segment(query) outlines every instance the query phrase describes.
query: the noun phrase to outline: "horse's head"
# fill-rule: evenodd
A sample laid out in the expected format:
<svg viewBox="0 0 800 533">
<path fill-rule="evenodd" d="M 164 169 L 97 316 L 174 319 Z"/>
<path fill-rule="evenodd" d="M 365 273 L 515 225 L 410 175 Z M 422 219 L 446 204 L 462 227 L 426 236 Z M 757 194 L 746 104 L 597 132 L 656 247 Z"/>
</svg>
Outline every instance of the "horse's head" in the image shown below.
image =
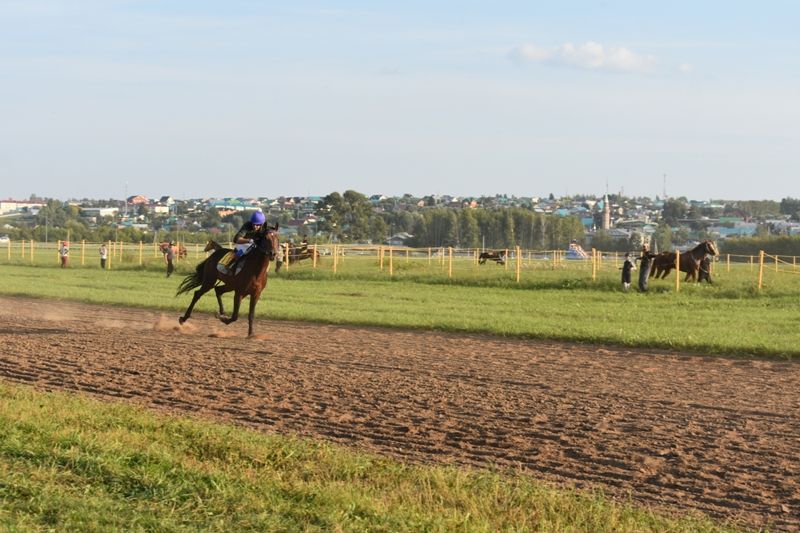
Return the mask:
<svg viewBox="0 0 800 533">
<path fill-rule="evenodd" d="M 270 261 L 275 260 L 276 256 L 280 251 L 280 245 L 278 237 L 278 224 L 276 223 L 274 227 L 264 226 L 263 230 L 254 241 L 257 250 L 258 250 L 268 257 Z"/>
<path fill-rule="evenodd" d="M 718 255 L 718 253 L 717 249 L 715 245 L 712 241 L 704 241 L 705 248 L 705 252 L 710 255 Z"/>
<path fill-rule="evenodd" d="M 208 252 L 214 250 L 214 251 L 220 248 L 220 245 L 213 240 L 208 240 L 208 241 L 204 249 L 204 252 Z"/>
</svg>

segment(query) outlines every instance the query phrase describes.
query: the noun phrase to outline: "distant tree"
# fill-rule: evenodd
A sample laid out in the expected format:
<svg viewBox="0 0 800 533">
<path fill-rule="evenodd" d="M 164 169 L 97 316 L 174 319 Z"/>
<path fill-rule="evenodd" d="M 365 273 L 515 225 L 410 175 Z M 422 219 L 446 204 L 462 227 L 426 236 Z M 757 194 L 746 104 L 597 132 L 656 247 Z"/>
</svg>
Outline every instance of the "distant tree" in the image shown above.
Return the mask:
<svg viewBox="0 0 800 533">
<path fill-rule="evenodd" d="M 800 220 L 800 199 L 797 199 L 788 197 L 781 200 L 779 207 L 780 213 L 788 215 L 794 220 Z"/>
<path fill-rule="evenodd" d="M 679 220 L 686 218 L 688 207 L 687 203 L 683 199 L 677 198 L 679 199 L 667 199 L 664 203 L 662 210 L 662 219 L 666 225 L 667 224 L 671 226 L 676 226 Z"/>
<path fill-rule="evenodd" d="M 654 238 L 658 247 L 659 252 L 671 251 L 673 248 L 672 242 L 673 234 L 671 227 L 666 224 L 660 224 L 655 233 Z"/>
</svg>

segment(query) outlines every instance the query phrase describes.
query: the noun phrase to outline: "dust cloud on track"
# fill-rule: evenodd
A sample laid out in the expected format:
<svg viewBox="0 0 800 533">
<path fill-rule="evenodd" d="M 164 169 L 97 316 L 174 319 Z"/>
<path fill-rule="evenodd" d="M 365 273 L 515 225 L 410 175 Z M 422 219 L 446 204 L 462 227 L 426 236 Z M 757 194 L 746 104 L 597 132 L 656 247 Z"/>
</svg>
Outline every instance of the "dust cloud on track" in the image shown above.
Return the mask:
<svg viewBox="0 0 800 533">
<path fill-rule="evenodd" d="M 800 529 L 800 363 L 751 360 L 465 335 L 268 321 L 256 321 L 257 339 L 246 339 L 246 319 L 227 327 L 200 313 L 179 329 L 175 313 L 0 296 L 0 380 L 31 384 L 42 390 L 62 390 L 245 425 L 265 431 L 308 436 L 414 462 L 437 462 L 519 470 L 561 486 L 600 487 L 609 495 L 675 513 L 697 511 L 755 526 L 769 524 L 782 531 Z"/>
</svg>

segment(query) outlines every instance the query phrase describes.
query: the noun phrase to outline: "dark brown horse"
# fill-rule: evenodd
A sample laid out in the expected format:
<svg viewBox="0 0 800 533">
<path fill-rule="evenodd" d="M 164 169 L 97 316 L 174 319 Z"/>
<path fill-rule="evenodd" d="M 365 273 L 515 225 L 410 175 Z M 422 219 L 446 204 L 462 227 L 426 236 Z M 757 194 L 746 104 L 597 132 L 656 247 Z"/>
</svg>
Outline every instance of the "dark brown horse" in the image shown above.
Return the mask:
<svg viewBox="0 0 800 533">
<path fill-rule="evenodd" d="M 320 253 L 314 249 L 310 249 L 302 246 L 296 247 L 290 244 L 288 251 L 288 260 L 289 264 L 293 264 L 299 261 L 315 258 L 318 263 L 320 260 Z"/>
<path fill-rule="evenodd" d="M 258 234 L 253 242 L 255 248 L 238 260 L 243 263 L 237 274 L 231 275 L 221 273 L 217 267 L 219 262 L 230 250 L 219 246 L 207 245 L 207 251 L 214 249 L 213 253 L 196 267 L 196 271 L 185 278 L 179 287 L 176 296 L 198 287 L 184 315 L 179 318 L 181 325 L 190 318 L 193 308 L 200 297 L 213 288 L 217 297 L 219 308 L 218 318 L 227 325 L 238 319 L 240 305 L 243 298 L 249 295 L 248 335 L 253 335 L 253 323 L 255 308 L 261 294 L 267 283 L 267 278 L 270 262 L 276 259 L 276 255 L 280 249 L 277 234 L 278 224 L 273 228 L 264 226 L 264 231 Z M 229 317 L 225 315 L 221 295 L 230 291 L 234 291 L 233 314 Z"/>
<path fill-rule="evenodd" d="M 680 254 L 680 272 L 686 272 L 685 281 L 700 281 L 698 277 L 703 259 L 708 255 L 717 255 L 717 250 L 713 242 L 707 240 L 702 242 L 691 250 Z M 676 254 L 673 252 L 664 252 L 654 257 L 651 268 L 651 275 L 659 279 L 664 279 L 675 268 L 676 260 Z"/>
<path fill-rule="evenodd" d="M 497 262 L 498 265 L 504 265 L 506 260 L 506 255 L 505 251 L 501 251 L 497 252 L 482 252 L 479 256 L 479 264 L 484 264 L 488 260 Z"/>
</svg>

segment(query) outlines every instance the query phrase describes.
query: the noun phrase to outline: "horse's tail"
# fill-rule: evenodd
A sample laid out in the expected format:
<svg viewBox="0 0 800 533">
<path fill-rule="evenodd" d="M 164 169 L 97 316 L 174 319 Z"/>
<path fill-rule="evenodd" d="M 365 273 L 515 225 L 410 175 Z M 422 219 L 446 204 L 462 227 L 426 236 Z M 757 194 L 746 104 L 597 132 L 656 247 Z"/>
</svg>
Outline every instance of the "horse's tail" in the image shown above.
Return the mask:
<svg viewBox="0 0 800 533">
<path fill-rule="evenodd" d="M 210 256 L 199 263 L 196 267 L 195 272 L 185 277 L 179 286 L 175 296 L 185 293 L 202 285 L 205 279 L 204 272 L 207 263 L 212 260 L 218 263 L 219 259 L 229 250 L 223 249 L 219 249 Z"/>
</svg>

